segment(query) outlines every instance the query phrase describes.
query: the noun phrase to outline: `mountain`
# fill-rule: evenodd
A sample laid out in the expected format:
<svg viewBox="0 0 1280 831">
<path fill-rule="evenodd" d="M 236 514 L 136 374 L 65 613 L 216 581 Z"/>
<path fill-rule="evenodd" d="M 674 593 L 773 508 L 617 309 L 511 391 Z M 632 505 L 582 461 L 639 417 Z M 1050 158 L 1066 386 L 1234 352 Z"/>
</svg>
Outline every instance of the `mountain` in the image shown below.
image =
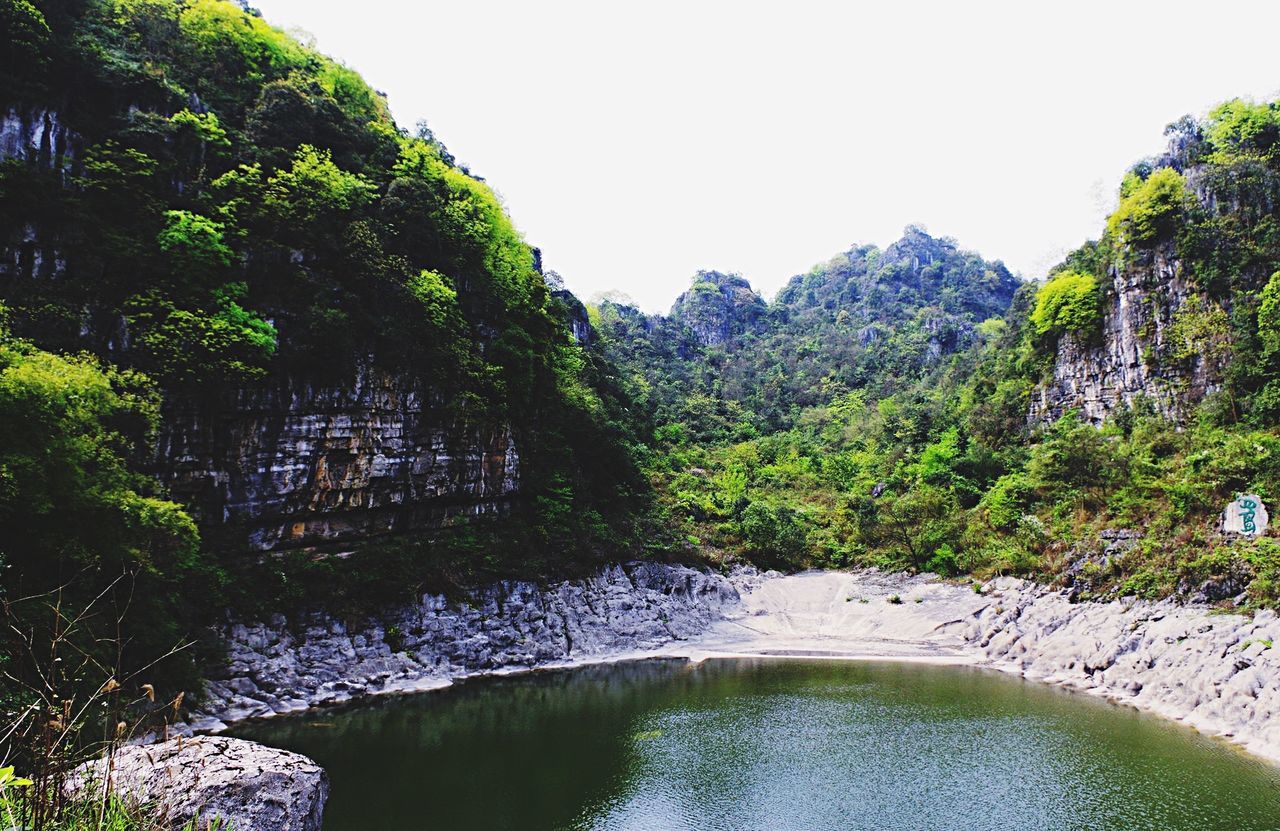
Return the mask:
<svg viewBox="0 0 1280 831">
<path fill-rule="evenodd" d="M 695 277 L 691 287 L 677 298 L 670 314 L 673 323 L 691 334 L 693 342 L 684 349 L 689 355 L 699 348 L 713 347 L 728 344 L 749 333 L 758 332 L 766 316 L 767 307 L 762 297 L 752 289 L 748 281 L 738 275 L 728 275 L 713 271 L 700 271 Z"/>
<path fill-rule="evenodd" d="M 1222 508 L 1240 493 L 1275 500 L 1280 477 L 1280 104 L 1235 101 L 1171 126 L 1169 151 L 1130 169 L 1106 226 L 1037 284 L 1021 282 L 1001 264 L 911 226 L 889 247 L 855 246 L 791 280 L 769 303 L 740 275 L 700 270 L 666 316 L 607 300 L 587 307 L 542 270 L 540 252 L 520 236 L 493 189 L 458 163 L 425 125 L 405 131 L 361 77 L 236 4 L 219 0 L 24 0 L 0 6 L 7 47 L 0 55 L 0 586 L 23 630 L 59 637 L 44 592 L 83 613 L 78 646 L 119 671 L 148 666 L 227 610 L 256 616 L 321 606 L 338 615 L 366 616 L 432 588 L 457 591 L 485 577 L 554 575 L 637 556 L 695 558 L 722 566 L 739 557 L 778 567 L 867 566 L 978 575 L 1019 574 L 1068 587 L 1076 597 L 1177 595 L 1233 604 L 1275 605 L 1280 599 L 1280 545 L 1221 531 Z M 6 677 L 37 677 L 31 644 L 8 635 Z M 184 651 L 156 672 L 192 684 L 200 662 Z"/>
<path fill-rule="evenodd" d="M 874 246 L 856 246 L 788 282 L 771 305 L 766 303 L 741 276 L 700 271 L 667 316 L 650 316 L 606 300 L 597 308 L 596 321 L 613 361 L 642 383 L 633 384 L 632 395 L 660 421 L 681 421 L 700 439 L 752 436 L 790 426 L 802 408 L 823 402 L 844 391 L 863 389 L 876 396 L 888 395 L 919 378 L 940 371 L 949 358 L 977 344 L 981 322 L 1004 315 L 1020 283 L 1002 264 L 960 249 L 954 240 L 933 238 L 919 227 L 909 227 L 902 238 L 882 251 Z"/>
<path fill-rule="evenodd" d="M 289 604 L 373 608 L 378 598 L 500 574 L 539 575 L 643 551 L 647 491 L 631 450 L 635 427 L 602 353 L 592 345 L 584 307 L 541 272 L 539 252 L 519 235 L 492 188 L 460 166 L 424 125 L 411 132 L 393 123 L 384 98 L 357 75 L 235 3 L 210 0 L 51 0 L 5 4 L 0 13 L 7 39 L 0 63 L 0 419 L 12 437 L 0 451 L 0 556 L 6 563 L 3 589 L 18 597 L 72 584 L 76 602 L 126 602 L 136 589 L 161 605 L 131 617 L 137 650 L 139 666 L 199 629 L 203 616 L 228 604 L 273 611 Z"/>
<path fill-rule="evenodd" d="M 1057 340 L 1051 378 L 1038 389 L 1032 415 L 1047 420 L 1074 409 L 1095 424 L 1130 407 L 1150 406 L 1171 419 L 1186 422 L 1207 399 L 1233 412 L 1233 416 L 1268 423 L 1277 417 L 1276 355 L 1268 346 L 1271 321 L 1263 311 L 1268 284 L 1280 263 L 1280 239 L 1275 232 L 1280 201 L 1280 148 L 1276 105 L 1233 100 L 1217 107 L 1203 123 L 1187 117 L 1169 126 L 1167 152 L 1139 163 L 1126 175 L 1119 206 L 1101 239 L 1080 249 L 1065 266 L 1095 279 L 1101 311 L 1092 327 L 1063 332 Z"/>
<path fill-rule="evenodd" d="M 1234 100 L 1217 107 L 1204 119 L 1183 118 L 1169 127 L 1169 150 L 1135 165 L 1124 178 L 1115 210 L 1098 236 L 1065 258 L 1042 284 L 1020 283 L 1002 267 L 913 228 L 886 250 L 860 246 L 792 280 L 762 314 L 754 310 L 735 325 L 719 301 L 690 325 L 688 313 L 649 317 L 616 304 L 600 303 L 593 317 L 633 399 L 653 424 L 649 472 L 669 521 L 690 547 L 717 558 L 742 556 L 780 567 L 849 565 L 932 570 L 952 574 L 1019 574 L 1067 587 L 1075 597 L 1176 596 L 1238 605 L 1273 605 L 1280 596 L 1280 550 L 1271 541 L 1222 531 L 1223 508 L 1241 493 L 1273 501 L 1280 488 L 1280 104 Z"/>
</svg>

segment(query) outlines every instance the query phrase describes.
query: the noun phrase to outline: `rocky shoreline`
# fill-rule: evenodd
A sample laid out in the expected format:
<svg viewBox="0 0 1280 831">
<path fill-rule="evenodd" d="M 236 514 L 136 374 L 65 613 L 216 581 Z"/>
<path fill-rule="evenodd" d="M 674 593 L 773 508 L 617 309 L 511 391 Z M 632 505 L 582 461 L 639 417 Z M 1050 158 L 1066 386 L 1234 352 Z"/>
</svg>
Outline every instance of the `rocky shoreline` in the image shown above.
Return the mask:
<svg viewBox="0 0 1280 831">
<path fill-rule="evenodd" d="M 647 655 L 669 644 L 695 639 L 741 603 L 735 583 L 720 574 L 681 566 L 638 562 L 608 567 L 592 577 L 543 586 L 512 580 L 489 586 L 462 603 L 432 593 L 354 628 L 335 618 L 317 614 L 295 624 L 278 615 L 266 622 L 230 625 L 221 633 L 227 649 L 228 662 L 208 682 L 199 712 L 193 714 L 190 725 L 196 732 L 220 732 L 229 722 L 284 714 L 372 695 L 428 690 L 472 676 Z"/>
<path fill-rule="evenodd" d="M 1105 603 L 1074 603 L 1065 592 L 1002 577 L 974 591 L 973 586 L 928 576 L 876 572 L 811 572 L 787 576 L 739 568 L 728 576 L 683 566 L 632 563 L 606 568 L 594 577 L 545 586 L 509 581 L 489 587 L 462 603 L 431 594 L 355 629 L 325 615 L 294 623 L 278 616 L 267 622 L 229 625 L 223 633 L 230 660 L 211 682 L 190 726 L 197 732 L 219 732 L 235 721 L 284 714 L 373 695 L 432 689 L 465 677 L 646 657 L 681 657 L 691 660 L 735 656 L 803 657 L 811 659 L 922 661 L 982 666 L 1097 695 L 1152 712 L 1237 743 L 1256 755 L 1280 763 L 1280 652 L 1272 647 L 1280 630 L 1276 613 L 1224 614 L 1204 605 L 1122 599 Z M 307 816 L 313 816 L 315 799 L 308 799 Z"/>
<path fill-rule="evenodd" d="M 1184 605 L 1168 600 L 1157 602 L 1121 600 L 1104 603 L 1070 603 L 1063 592 L 1049 591 L 1025 581 L 999 580 L 990 586 L 992 602 L 969 624 L 965 634 L 979 657 L 995 668 L 1031 679 L 1089 692 L 1178 721 L 1209 735 L 1223 737 L 1272 762 L 1280 763 L 1280 650 L 1273 647 L 1280 638 L 1280 624 L 1274 611 L 1262 610 L 1251 616 L 1222 613 L 1204 605 Z"/>
<path fill-rule="evenodd" d="M 529 582 L 505 582 L 489 587 L 464 604 L 430 594 L 356 630 L 333 618 L 315 616 L 297 628 L 280 616 L 268 622 L 227 627 L 228 664 L 210 684 L 191 726 L 196 732 L 218 732 L 234 721 L 284 714 L 372 695 L 427 690 L 473 676 L 641 657 L 791 656 L 812 658 L 910 660 L 987 666 L 1031 679 L 1094 693 L 1179 721 L 1208 734 L 1225 737 L 1270 760 L 1280 761 L 1280 653 L 1280 623 L 1272 610 L 1250 616 L 1220 612 L 1205 605 L 1123 599 L 1104 603 L 1071 602 L 1067 593 L 1013 578 L 998 578 L 975 592 L 971 586 L 920 575 L 862 572 L 815 572 L 786 576 L 740 568 L 727 576 L 682 566 L 635 563 L 608 567 L 594 577 L 541 587 Z"/>
</svg>

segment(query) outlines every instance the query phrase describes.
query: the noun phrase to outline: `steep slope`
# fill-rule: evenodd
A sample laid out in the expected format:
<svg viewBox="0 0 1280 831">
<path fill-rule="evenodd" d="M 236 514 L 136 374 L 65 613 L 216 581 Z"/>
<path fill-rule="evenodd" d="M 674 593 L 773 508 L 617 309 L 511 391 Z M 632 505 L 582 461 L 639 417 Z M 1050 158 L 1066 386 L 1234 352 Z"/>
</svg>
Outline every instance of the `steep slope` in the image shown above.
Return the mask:
<svg viewBox="0 0 1280 831">
<path fill-rule="evenodd" d="M 1276 412 L 1270 394 L 1259 397 L 1274 358 L 1264 342 L 1268 321 L 1259 318 L 1261 294 L 1280 262 L 1276 211 L 1280 201 L 1280 161 L 1276 105 L 1235 100 L 1219 106 L 1203 124 L 1187 117 L 1169 127 L 1170 144 L 1166 153 L 1136 165 L 1125 179 L 1120 205 L 1100 240 L 1077 252 L 1067 266 L 1097 278 L 1101 313 L 1094 327 L 1058 333 L 1050 379 L 1037 389 L 1031 414 L 1035 420 L 1053 419 L 1072 409 L 1096 425 L 1123 409 L 1148 405 L 1169 418 L 1185 422 L 1207 398 L 1237 416 Z"/>
<path fill-rule="evenodd" d="M 1254 494 L 1269 506 L 1280 491 L 1280 182 L 1280 104 L 1232 101 L 1201 121 L 1185 118 L 1170 128 L 1170 150 L 1131 169 L 1103 234 L 1067 257 L 1042 285 L 1020 284 L 1001 267 L 913 229 L 886 251 L 859 247 L 791 281 L 756 324 L 718 332 L 717 343 L 705 345 L 686 326 L 604 302 L 596 311 L 599 330 L 625 370 L 625 382 L 655 422 L 649 471 L 671 521 L 692 548 L 772 565 L 870 565 L 957 574 L 1022 574 L 1070 587 L 1073 597 L 1178 595 L 1203 602 L 1272 605 L 1280 598 L 1280 548 L 1269 538 L 1223 531 L 1223 508 L 1240 494 Z"/>
<path fill-rule="evenodd" d="M 767 312 L 765 301 L 751 287 L 748 281 L 737 275 L 728 275 L 712 271 L 700 271 L 695 277 L 690 289 L 678 297 L 673 306 L 670 316 L 672 323 L 689 331 L 697 347 L 714 347 L 728 344 L 750 333 L 759 331 Z"/>
<path fill-rule="evenodd" d="M 607 526 L 632 507 L 639 481 L 623 439 L 630 428 L 575 298 L 547 287 L 536 251 L 521 239 L 489 186 L 460 167 L 425 127 L 412 135 L 393 124 L 383 98 L 351 71 L 223 0 L 75 0 L 11 6 L 9 26 L 23 35 L 3 57 L 0 109 L 0 294 L 15 333 L 51 350 L 90 352 L 154 378 L 166 392 L 152 470 L 200 522 L 206 546 L 230 553 L 360 542 L 409 530 L 433 530 L 475 515 L 506 516 L 549 561 L 624 541 Z"/>
</svg>

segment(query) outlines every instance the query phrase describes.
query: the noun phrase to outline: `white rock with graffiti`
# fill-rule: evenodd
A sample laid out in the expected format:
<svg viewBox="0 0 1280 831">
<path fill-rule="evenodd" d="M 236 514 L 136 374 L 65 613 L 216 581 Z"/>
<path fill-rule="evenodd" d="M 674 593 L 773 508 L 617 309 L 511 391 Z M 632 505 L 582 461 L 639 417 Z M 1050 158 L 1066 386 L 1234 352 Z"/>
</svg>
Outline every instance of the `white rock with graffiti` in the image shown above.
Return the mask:
<svg viewBox="0 0 1280 831">
<path fill-rule="evenodd" d="M 1251 536 L 1260 536 L 1267 530 L 1269 519 L 1268 512 L 1261 498 L 1255 494 L 1245 494 L 1239 496 L 1227 506 L 1223 514 L 1222 526 L 1224 532 L 1241 534 Z"/>
</svg>

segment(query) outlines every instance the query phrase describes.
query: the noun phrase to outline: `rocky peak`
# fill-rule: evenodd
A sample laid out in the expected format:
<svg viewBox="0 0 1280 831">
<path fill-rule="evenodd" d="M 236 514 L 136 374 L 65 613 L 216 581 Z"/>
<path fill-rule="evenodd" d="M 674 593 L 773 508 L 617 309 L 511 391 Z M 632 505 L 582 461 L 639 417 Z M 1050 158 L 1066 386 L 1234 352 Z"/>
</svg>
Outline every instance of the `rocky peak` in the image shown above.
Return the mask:
<svg viewBox="0 0 1280 831">
<path fill-rule="evenodd" d="M 800 315 L 813 308 L 832 315 L 846 309 L 853 320 L 868 323 L 890 323 L 912 317 L 916 311 L 928 307 L 940 307 L 945 314 L 973 322 L 1004 314 L 1021 282 L 999 261 L 984 261 L 978 254 L 961 250 L 953 238 L 930 236 L 921 226 L 906 227 L 902 238 L 882 250 L 872 245 L 856 246 L 802 275 L 795 276 L 779 294 L 777 303 Z"/>
<path fill-rule="evenodd" d="M 697 342 L 704 347 L 724 344 L 735 337 L 757 328 L 766 316 L 767 306 L 762 297 L 752 289 L 749 282 L 739 275 L 710 271 L 698 271 L 689 290 L 679 296 L 672 309 L 671 316 L 673 321 L 688 328 Z"/>
</svg>

